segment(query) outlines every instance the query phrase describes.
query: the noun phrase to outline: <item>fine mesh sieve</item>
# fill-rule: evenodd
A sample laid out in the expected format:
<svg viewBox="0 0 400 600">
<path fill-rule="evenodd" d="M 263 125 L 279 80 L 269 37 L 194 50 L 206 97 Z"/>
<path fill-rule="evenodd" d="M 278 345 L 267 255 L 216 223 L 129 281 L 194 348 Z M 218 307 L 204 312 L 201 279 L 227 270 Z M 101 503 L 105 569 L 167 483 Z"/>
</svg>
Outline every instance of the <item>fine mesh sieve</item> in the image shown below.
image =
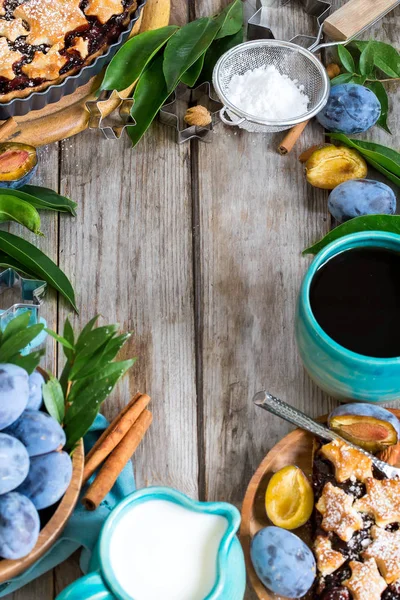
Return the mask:
<svg viewBox="0 0 400 600">
<path fill-rule="evenodd" d="M 221 120 L 227 125 L 235 125 L 252 132 L 278 132 L 292 127 L 297 124 L 308 120 L 319 112 L 327 102 L 330 88 L 329 78 L 323 65 L 310 51 L 290 42 L 274 40 L 256 40 L 241 44 L 231 49 L 220 58 L 215 67 L 213 75 L 213 85 L 221 101 L 224 105 L 220 113 Z M 231 102 L 229 96 L 229 85 L 234 74 L 241 75 L 250 70 L 269 65 L 273 66 L 283 75 L 287 75 L 291 80 L 296 80 L 298 85 L 304 86 L 304 92 L 310 99 L 307 112 L 290 119 L 278 121 L 246 113 Z"/>
</svg>

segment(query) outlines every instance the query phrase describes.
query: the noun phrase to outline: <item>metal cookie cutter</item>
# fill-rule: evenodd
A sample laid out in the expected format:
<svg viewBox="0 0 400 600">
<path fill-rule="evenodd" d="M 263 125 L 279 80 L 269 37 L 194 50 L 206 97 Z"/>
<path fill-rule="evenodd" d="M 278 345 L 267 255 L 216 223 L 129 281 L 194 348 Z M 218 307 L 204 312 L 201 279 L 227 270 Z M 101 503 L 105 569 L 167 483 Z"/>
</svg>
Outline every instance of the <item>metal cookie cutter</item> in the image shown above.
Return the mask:
<svg viewBox="0 0 400 600">
<path fill-rule="evenodd" d="M 220 121 L 219 113 L 223 105 L 212 93 L 210 83 L 206 82 L 193 89 L 189 88 L 183 84 L 179 84 L 175 91 L 161 109 L 159 115 L 160 122 L 176 129 L 176 141 L 180 144 L 189 140 L 197 138 L 205 142 L 211 142 L 212 133 L 215 125 Z M 212 122 L 206 126 L 189 126 L 185 123 L 184 118 L 187 108 L 196 105 L 201 105 L 208 109 L 211 114 Z"/>
<path fill-rule="evenodd" d="M 0 293 L 7 304 L 11 304 L 9 308 L 0 310 L 0 330 L 3 331 L 12 319 L 27 311 L 31 312 L 30 324 L 47 323 L 39 315 L 39 310 L 43 302 L 47 289 L 47 285 L 46 281 L 25 278 L 12 268 L 8 268 L 0 272 Z M 44 341 L 46 335 L 43 331 L 30 345 L 30 349 L 38 345 Z"/>
<path fill-rule="evenodd" d="M 89 121 L 88 125 L 89 129 L 99 129 L 107 139 L 120 139 L 124 130 L 128 127 L 132 127 L 136 125 L 135 121 L 131 116 L 131 110 L 134 103 L 134 98 L 124 98 L 115 89 L 111 94 L 106 91 L 102 92 L 97 100 L 86 102 L 85 106 L 89 113 Z M 111 101 L 119 100 L 117 106 L 109 113 L 108 111 Z"/>
<path fill-rule="evenodd" d="M 289 4 L 291 0 L 256 0 L 256 11 L 248 21 L 247 35 L 248 40 L 267 39 L 276 39 L 268 23 L 268 12 L 270 8 L 279 8 Z M 314 42 L 319 42 L 322 36 L 324 20 L 329 16 L 331 9 L 331 3 L 324 0 L 299 0 L 302 7 L 305 12 L 310 15 L 316 17 L 319 30 L 318 37 L 298 34 L 289 41 L 305 47 L 309 46 Z"/>
</svg>

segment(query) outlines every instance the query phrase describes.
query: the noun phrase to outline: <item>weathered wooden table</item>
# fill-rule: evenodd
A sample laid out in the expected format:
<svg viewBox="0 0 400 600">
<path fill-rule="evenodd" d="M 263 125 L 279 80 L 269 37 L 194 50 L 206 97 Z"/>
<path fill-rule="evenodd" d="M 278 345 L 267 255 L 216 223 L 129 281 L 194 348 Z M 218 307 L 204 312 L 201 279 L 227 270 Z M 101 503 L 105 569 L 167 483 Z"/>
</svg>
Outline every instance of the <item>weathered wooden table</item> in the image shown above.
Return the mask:
<svg viewBox="0 0 400 600">
<path fill-rule="evenodd" d="M 299 285 L 310 259 L 301 257 L 302 248 L 327 232 L 332 224 L 327 209 L 327 193 L 308 186 L 298 159 L 299 151 L 323 140 L 322 128 L 314 124 L 307 128 L 295 152 L 283 158 L 275 150 L 282 134 L 249 134 L 218 125 L 212 144 L 193 142 L 177 146 L 171 129 L 156 123 L 134 152 L 127 138 L 117 142 L 104 141 L 98 133 L 88 132 L 42 150 L 38 183 L 57 189 L 79 203 L 78 217 L 45 215 L 42 222 L 46 235 L 39 246 L 57 261 L 76 285 L 80 316 L 73 319 L 78 326 L 99 312 L 107 322 L 120 322 L 123 329 L 135 332 L 126 354 L 139 356 L 132 372 L 104 406 L 104 414 L 111 419 L 138 389 L 152 396 L 153 426 L 135 457 L 136 485 L 166 484 L 203 500 L 225 500 L 240 506 L 249 479 L 266 452 L 290 429 L 287 424 L 275 417 L 257 413 L 251 402 L 253 393 L 263 387 L 312 415 L 324 414 L 334 403 L 311 382 L 300 364 L 293 333 L 294 310 Z M 51 600 L 80 573 L 77 556 L 8 598 L 15 600 Z M 173 21 L 179 23 L 220 10 L 225 0 L 173 0 Z M 277 34 L 288 40 L 298 32 L 316 32 L 313 20 L 296 12 L 288 5 L 272 25 Z M 399 149 L 400 141 L 399 86 L 390 87 L 392 137 L 375 127 L 366 137 Z M 399 8 L 369 33 L 369 37 L 400 45 Z M 50 326 L 61 325 L 70 310 L 50 292 L 45 311 Z M 63 360 L 51 352 L 49 342 L 48 367 Z"/>
</svg>

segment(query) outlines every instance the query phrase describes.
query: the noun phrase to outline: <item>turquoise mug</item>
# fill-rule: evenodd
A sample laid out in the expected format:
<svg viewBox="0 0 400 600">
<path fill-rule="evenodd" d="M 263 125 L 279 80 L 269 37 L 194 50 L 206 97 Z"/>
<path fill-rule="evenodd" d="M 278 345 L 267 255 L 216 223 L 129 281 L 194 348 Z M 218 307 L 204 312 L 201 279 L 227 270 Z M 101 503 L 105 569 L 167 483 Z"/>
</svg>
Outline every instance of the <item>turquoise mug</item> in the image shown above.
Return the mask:
<svg viewBox="0 0 400 600">
<path fill-rule="evenodd" d="M 127 497 L 113 509 L 103 526 L 96 549 L 93 554 L 87 575 L 79 579 L 60 593 L 56 600 L 141 600 L 128 595 L 116 578 L 111 566 L 109 551 L 111 538 L 117 524 L 135 505 L 151 500 L 166 500 L 198 513 L 218 515 L 225 517 L 227 521 L 227 528 L 220 544 L 217 556 L 216 575 L 215 583 L 211 591 L 203 600 L 243 600 L 245 591 L 246 579 L 244 558 L 242 549 L 236 534 L 240 525 L 240 512 L 230 504 L 219 502 L 204 503 L 195 501 L 174 489 L 159 487 L 150 487 L 135 492 Z"/>
<path fill-rule="evenodd" d="M 305 368 L 317 385 L 330 395 L 340 400 L 349 400 L 377 403 L 394 401 L 400 399 L 400 357 L 390 358 L 377 358 L 365 356 L 351 351 L 337 343 L 325 333 L 316 320 L 312 312 L 309 295 L 311 283 L 318 269 L 335 255 L 354 248 L 375 247 L 389 249 L 400 253 L 400 235 L 378 231 L 368 231 L 344 236 L 329 244 L 318 253 L 311 264 L 303 280 L 298 298 L 295 328 L 298 349 Z"/>
</svg>

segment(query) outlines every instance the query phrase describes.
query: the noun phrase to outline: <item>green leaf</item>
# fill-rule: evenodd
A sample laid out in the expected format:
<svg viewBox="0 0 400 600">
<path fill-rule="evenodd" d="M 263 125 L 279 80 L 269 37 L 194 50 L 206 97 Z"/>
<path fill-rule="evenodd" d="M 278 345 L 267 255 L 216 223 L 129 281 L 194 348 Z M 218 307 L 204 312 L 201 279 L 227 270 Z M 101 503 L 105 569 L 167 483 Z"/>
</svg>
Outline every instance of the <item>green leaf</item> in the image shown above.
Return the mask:
<svg viewBox="0 0 400 600">
<path fill-rule="evenodd" d="M 175 88 L 182 76 L 200 57 L 208 48 L 214 39 L 220 28 L 218 20 L 207 18 L 201 18 L 182 27 L 174 36 L 169 39 L 164 51 L 164 57 L 163 70 L 168 92 L 171 93 Z"/>
<path fill-rule="evenodd" d="M 29 375 L 34 372 L 34 371 L 38 366 L 40 362 L 41 358 L 45 353 L 45 349 L 33 351 L 26 355 L 22 355 L 20 354 L 16 355 L 9 360 L 10 363 L 17 365 L 26 370 Z"/>
<path fill-rule="evenodd" d="M 2 335 L 2 342 L 4 342 L 11 337 L 17 333 L 29 327 L 29 323 L 30 321 L 31 315 L 30 311 L 27 311 L 12 319 L 11 320 L 6 327 Z"/>
<path fill-rule="evenodd" d="M 378 81 L 368 82 L 366 85 L 370 90 L 374 92 L 378 99 L 380 103 L 381 107 L 381 114 L 377 122 L 377 124 L 390 134 L 391 132 L 387 124 L 389 105 L 387 93 L 382 83 Z"/>
<path fill-rule="evenodd" d="M 190 87 L 194 87 L 202 71 L 204 63 L 205 57 L 204 53 L 181 77 L 181 82 Z"/>
<path fill-rule="evenodd" d="M 215 38 L 216 40 L 237 34 L 243 27 L 243 4 L 242 0 L 235 0 L 227 6 L 215 19 L 220 24 L 220 28 Z"/>
<path fill-rule="evenodd" d="M 373 49 L 375 65 L 391 77 L 393 76 L 391 73 L 395 73 L 395 77 L 400 77 L 400 52 L 389 44 L 372 40 L 369 42 L 358 40 L 352 42 L 351 46 L 357 48 L 361 53 L 369 43 Z M 390 69 L 390 74 L 385 69 L 386 67 Z M 377 64 L 377 60 L 384 68 L 383 68 Z"/>
<path fill-rule="evenodd" d="M 101 87 L 102 90 L 116 90 L 121 91 L 133 84 L 141 75 L 146 67 L 152 59 L 167 42 L 176 32 L 179 28 L 176 26 L 173 25 L 154 30 L 147 31 L 135 36 L 123 45 L 111 61 L 107 68 Z"/>
<path fill-rule="evenodd" d="M 350 82 L 353 78 L 353 74 L 351 73 L 343 73 L 331 79 L 331 84 L 332 86 Z"/>
<path fill-rule="evenodd" d="M 98 374 L 77 381 L 72 386 L 68 401 L 72 403 L 68 409 L 65 416 L 65 429 L 67 437 L 67 448 L 73 448 L 78 441 L 87 431 L 90 427 L 100 408 L 102 403 L 109 395 L 116 384 L 126 372 L 134 363 L 134 360 L 128 360 L 122 362 L 112 363 Z"/>
<path fill-rule="evenodd" d="M 396 185 L 400 185 L 400 154 L 394 150 L 373 142 L 368 142 L 349 138 L 343 134 L 333 133 L 335 134 L 329 134 L 330 138 L 343 142 L 347 146 L 354 148 L 363 155 L 366 160 L 373 166 L 386 175 L 389 173 L 391 175 L 390 179 L 396 183 Z"/>
<path fill-rule="evenodd" d="M 244 32 L 242 28 L 234 35 L 215 40 L 205 54 L 204 65 L 199 81 L 200 82 L 211 82 L 212 80 L 214 67 L 220 57 L 226 52 L 232 48 L 243 42 Z"/>
<path fill-rule="evenodd" d="M 119 336 L 110 338 L 87 360 L 77 360 L 74 364 L 70 372 L 69 379 L 72 381 L 86 377 L 107 366 L 116 356 L 131 334 L 127 333 Z"/>
<path fill-rule="evenodd" d="M 75 300 L 75 294 L 71 283 L 61 269 L 48 257 L 40 250 L 24 239 L 10 233 L 4 231 L 0 231 L 0 251 L 4 252 L 22 264 L 32 273 L 36 276 L 46 281 L 66 298 L 77 312 Z"/>
<path fill-rule="evenodd" d="M 84 326 L 78 338 L 77 344 L 82 343 L 84 339 L 93 329 L 93 328 L 100 316 L 101 315 L 97 314 Z"/>
<path fill-rule="evenodd" d="M 354 75 L 350 81 L 352 83 L 354 83 L 360 85 L 364 85 L 365 82 L 367 77 L 363 75 L 356 75 L 355 77 Z"/>
<path fill-rule="evenodd" d="M 6 268 L 10 268 L 14 269 L 20 273 L 29 277 L 35 278 L 35 274 L 28 269 L 18 261 L 14 259 L 6 254 L 0 251 L 0 267 Z"/>
<path fill-rule="evenodd" d="M 41 333 L 44 328 L 44 324 L 36 324 L 19 331 L 2 343 L 0 350 L 0 362 L 5 363 L 10 361 L 12 357 L 19 353 Z"/>
<path fill-rule="evenodd" d="M 360 58 L 359 67 L 360 65 L 360 73 L 363 75 L 368 77 L 373 72 L 374 64 L 374 52 L 373 43 L 371 40 L 365 47 L 362 52 Z"/>
<path fill-rule="evenodd" d="M 64 339 L 68 341 L 70 345 L 74 348 L 75 346 L 74 336 L 74 332 L 72 326 L 68 317 L 67 317 L 64 324 L 64 328 L 63 335 Z M 67 359 L 72 359 L 74 352 L 72 351 L 64 345 L 63 348 L 64 349 L 64 353 Z"/>
<path fill-rule="evenodd" d="M 0 190 L 0 193 L 7 193 L 27 202 L 39 210 L 52 210 L 62 212 L 67 212 L 76 217 L 76 210 L 77 204 L 68 198 L 60 195 L 51 189 L 38 186 L 26 185 L 18 189 L 14 189 Z"/>
<path fill-rule="evenodd" d="M 131 113 L 132 118 L 136 121 L 136 126 L 128 128 L 128 133 L 135 147 L 151 124 L 157 114 L 170 95 L 166 87 L 163 71 L 163 56 L 159 55 L 152 62 L 142 75 L 135 89 L 134 96 L 135 103 L 132 108 Z"/>
<path fill-rule="evenodd" d="M 319 241 L 314 244 L 303 251 L 303 255 L 310 254 L 316 254 L 330 243 L 346 235 L 353 233 L 367 231 L 385 231 L 400 234 L 400 216 L 396 215 L 369 215 L 354 218 L 340 225 L 331 231 Z"/>
<path fill-rule="evenodd" d="M 58 423 L 62 423 L 65 415 L 65 405 L 64 394 L 60 384 L 56 377 L 51 376 L 47 382 L 43 385 L 43 401 L 48 412 Z"/>
<path fill-rule="evenodd" d="M 51 329 L 45 328 L 46 333 L 47 333 L 66 348 L 72 350 L 74 350 L 74 346 L 69 343 L 68 340 L 63 337 L 52 330 Z"/>
<path fill-rule="evenodd" d="M 346 70 L 347 71 L 352 74 L 356 72 L 356 68 L 355 63 L 353 57 L 344 45 L 338 45 L 337 49 L 339 58 L 343 66 Z"/>
<path fill-rule="evenodd" d="M 399 73 L 394 70 L 389 66 L 391 65 L 386 64 L 385 61 L 378 56 L 376 56 L 374 60 L 375 62 L 376 67 L 378 68 L 384 73 L 390 77 L 394 78 L 398 78 L 399 77 Z"/>
<path fill-rule="evenodd" d="M 77 358 L 86 358 L 93 355 L 98 348 L 111 337 L 112 337 L 118 332 L 119 324 L 114 324 L 96 328 L 83 336 L 80 336 L 75 347 Z"/>
</svg>

